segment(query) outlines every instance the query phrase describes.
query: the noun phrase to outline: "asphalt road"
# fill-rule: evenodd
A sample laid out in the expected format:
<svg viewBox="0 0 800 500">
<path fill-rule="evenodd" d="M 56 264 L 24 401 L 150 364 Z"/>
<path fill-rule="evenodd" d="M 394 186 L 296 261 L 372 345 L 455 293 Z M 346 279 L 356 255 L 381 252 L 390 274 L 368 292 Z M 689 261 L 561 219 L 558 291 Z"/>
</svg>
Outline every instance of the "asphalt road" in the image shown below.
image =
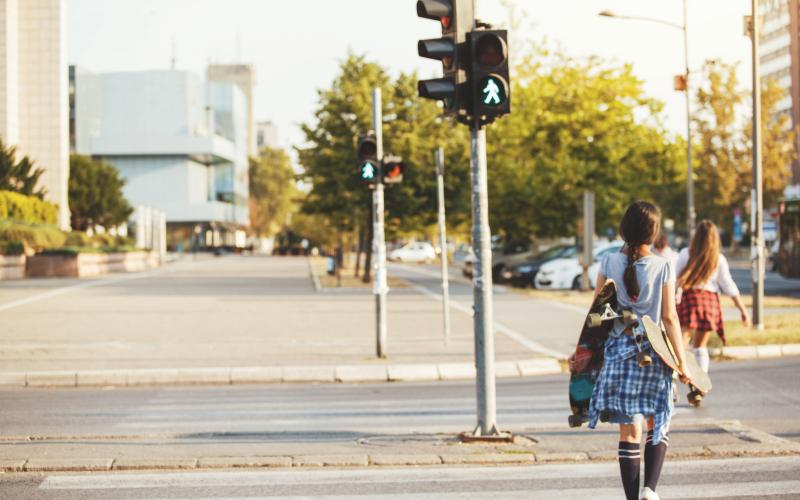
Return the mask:
<svg viewBox="0 0 800 500">
<path fill-rule="evenodd" d="M 520 467 L 420 468 L 356 470 L 323 470 L 165 473 L 25 476 L 0 477 L 0 499 L 37 500 L 198 499 L 225 498 L 235 500 L 267 499 L 278 500 L 341 500 L 358 498 L 380 500 L 447 500 L 464 499 L 487 500 L 518 499 L 601 500 L 622 498 L 617 465 L 613 463 L 576 465 L 544 465 Z M 800 456 L 763 459 L 738 459 L 693 461 L 666 461 L 658 491 L 666 499 L 726 498 L 731 499 L 796 499 L 800 490 Z"/>
<path fill-rule="evenodd" d="M 129 435 L 160 433 L 192 435 L 217 433 L 222 440 L 225 433 L 253 433 L 254 438 L 267 442 L 271 439 L 282 441 L 307 440 L 349 441 L 369 433 L 396 434 L 419 432 L 454 432 L 471 429 L 475 421 L 475 392 L 473 382 L 440 382 L 430 383 L 359 384 L 355 385 L 321 384 L 130 389 L 113 390 L 93 389 L 17 389 L 0 391 L 0 428 L 2 436 Z M 800 441 L 800 392 L 796 391 L 800 376 L 800 358 L 783 358 L 778 360 L 745 362 L 722 362 L 712 364 L 713 390 L 700 409 L 689 409 L 682 395 L 676 409 L 675 422 L 705 419 L 727 420 L 737 419 L 754 428 L 787 439 Z M 516 430 L 565 427 L 567 412 L 567 376 L 557 375 L 520 379 L 502 379 L 498 381 L 498 421 L 502 428 Z"/>
</svg>

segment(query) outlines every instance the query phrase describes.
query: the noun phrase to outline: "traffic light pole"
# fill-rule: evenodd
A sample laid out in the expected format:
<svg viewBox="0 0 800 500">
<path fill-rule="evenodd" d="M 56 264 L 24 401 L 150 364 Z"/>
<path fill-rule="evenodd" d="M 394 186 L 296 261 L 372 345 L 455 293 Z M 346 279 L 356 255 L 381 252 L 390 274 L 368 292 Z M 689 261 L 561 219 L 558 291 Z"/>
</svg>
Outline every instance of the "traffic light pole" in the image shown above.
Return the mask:
<svg viewBox="0 0 800 500">
<path fill-rule="evenodd" d="M 376 354 L 378 358 L 386 358 L 387 326 L 387 319 L 386 300 L 388 289 L 386 263 L 386 248 L 384 232 L 384 186 L 379 172 L 373 193 L 373 254 L 375 258 L 375 271 L 373 292 L 376 299 Z M 374 88 L 372 99 L 372 127 L 375 134 L 377 150 L 377 164 L 381 165 L 383 157 L 382 128 L 382 109 L 381 88 Z"/>
<path fill-rule="evenodd" d="M 438 205 L 438 221 L 440 236 L 441 260 L 442 294 L 443 300 L 443 318 L 444 338 L 445 344 L 449 343 L 451 330 L 450 323 L 449 291 L 448 262 L 446 231 L 445 199 L 444 194 L 444 153 L 441 147 L 436 150 L 435 158 L 437 181 Z"/>
<path fill-rule="evenodd" d="M 753 67 L 752 74 L 753 122 L 752 141 L 753 159 L 752 178 L 753 186 L 751 194 L 752 198 L 751 217 L 752 228 L 751 247 L 753 300 L 752 321 L 753 327 L 757 330 L 764 330 L 763 315 L 764 281 L 765 269 L 765 252 L 763 238 L 763 189 L 761 135 L 761 95 L 760 91 L 759 34 L 758 4 L 757 0 L 752 0 L 752 12 L 750 20 L 750 30 L 752 45 L 752 59 Z"/>
<path fill-rule="evenodd" d="M 471 127 L 471 181 L 473 225 L 472 230 L 472 239 L 475 262 L 473 270 L 474 318 L 474 332 L 478 423 L 474 432 L 474 436 L 495 436 L 499 434 L 496 425 L 496 400 L 494 336 L 493 327 L 492 278 L 491 266 L 492 262 L 491 237 L 488 216 L 488 196 L 486 138 L 486 129 L 476 120 Z"/>
</svg>

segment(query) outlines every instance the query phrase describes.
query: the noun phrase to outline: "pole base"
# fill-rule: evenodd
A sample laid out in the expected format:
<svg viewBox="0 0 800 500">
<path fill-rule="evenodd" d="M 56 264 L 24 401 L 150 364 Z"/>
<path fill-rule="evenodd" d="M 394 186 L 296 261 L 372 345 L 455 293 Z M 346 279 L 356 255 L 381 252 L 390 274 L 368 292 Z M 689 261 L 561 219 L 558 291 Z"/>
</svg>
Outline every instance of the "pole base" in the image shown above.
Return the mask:
<svg viewBox="0 0 800 500">
<path fill-rule="evenodd" d="M 512 433 L 499 431 L 493 428 L 491 433 L 485 435 L 481 434 L 481 430 L 479 426 L 478 428 L 471 432 L 463 432 L 458 435 L 461 442 L 466 443 L 486 442 L 491 443 L 513 443 L 514 437 Z"/>
</svg>

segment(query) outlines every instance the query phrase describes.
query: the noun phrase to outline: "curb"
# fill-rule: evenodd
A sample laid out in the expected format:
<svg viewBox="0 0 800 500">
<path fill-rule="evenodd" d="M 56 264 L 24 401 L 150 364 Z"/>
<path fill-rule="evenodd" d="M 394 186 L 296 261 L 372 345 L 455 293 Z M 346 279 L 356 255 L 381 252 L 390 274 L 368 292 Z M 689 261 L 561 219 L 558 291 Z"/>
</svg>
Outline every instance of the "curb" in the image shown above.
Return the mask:
<svg viewBox="0 0 800 500">
<path fill-rule="evenodd" d="M 6 459 L 0 460 L 0 473 L 85 472 L 236 469 L 357 468 L 421 466 L 476 465 L 535 465 L 539 464 L 601 462 L 617 460 L 616 453 L 602 452 L 518 452 L 506 453 L 477 452 L 473 453 L 432 454 L 428 453 L 406 454 L 354 454 L 254 456 L 240 456 L 156 459 L 150 458 L 102 458 L 84 459 L 66 458 Z M 800 443 L 791 442 L 787 443 L 762 443 L 743 445 L 717 445 L 670 448 L 667 453 L 672 459 L 758 457 L 800 455 Z"/>
<path fill-rule="evenodd" d="M 726 346 L 718 348 L 710 348 L 708 353 L 714 356 L 721 356 L 736 359 L 764 359 L 788 356 L 796 356 L 800 355 L 800 344 L 777 344 L 746 346 Z"/>
<path fill-rule="evenodd" d="M 273 383 L 350 383 L 416 381 L 438 381 L 475 379 L 475 368 L 473 363 L 430 363 L 426 364 L 402 364 L 319 366 L 284 366 L 160 369 L 90 370 L 64 371 L 0 372 L 0 387 L 94 387 L 111 386 L 128 387 L 162 385 L 227 385 Z M 563 373 L 559 361 L 554 358 L 543 358 L 498 362 L 497 377 L 522 377 Z"/>
</svg>

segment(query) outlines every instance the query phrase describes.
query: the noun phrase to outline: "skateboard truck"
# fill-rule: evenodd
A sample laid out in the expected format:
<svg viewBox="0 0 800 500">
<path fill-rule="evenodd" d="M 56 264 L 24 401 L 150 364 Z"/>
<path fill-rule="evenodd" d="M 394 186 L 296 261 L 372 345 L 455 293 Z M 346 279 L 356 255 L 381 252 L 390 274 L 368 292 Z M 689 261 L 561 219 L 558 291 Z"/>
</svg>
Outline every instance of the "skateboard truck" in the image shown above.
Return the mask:
<svg viewBox="0 0 800 500">
<path fill-rule="evenodd" d="M 640 367 L 644 367 L 652 363 L 652 357 L 642 350 L 642 344 L 646 337 L 645 331 L 638 320 L 638 316 L 630 310 L 624 309 L 620 312 L 616 312 L 609 303 L 605 303 L 600 313 L 589 314 L 587 321 L 587 326 L 594 328 L 598 327 L 605 321 L 616 319 L 620 319 L 625 326 L 625 329 L 631 328 L 633 332 L 633 336 L 638 350 L 637 357 L 637 362 Z"/>
<path fill-rule="evenodd" d="M 637 362 L 640 368 L 650 365 L 653 361 L 650 355 L 642 350 L 642 345 L 646 337 L 646 333 L 644 328 L 641 324 L 637 322 L 632 329 L 635 342 L 638 350 L 637 357 Z"/>
</svg>

